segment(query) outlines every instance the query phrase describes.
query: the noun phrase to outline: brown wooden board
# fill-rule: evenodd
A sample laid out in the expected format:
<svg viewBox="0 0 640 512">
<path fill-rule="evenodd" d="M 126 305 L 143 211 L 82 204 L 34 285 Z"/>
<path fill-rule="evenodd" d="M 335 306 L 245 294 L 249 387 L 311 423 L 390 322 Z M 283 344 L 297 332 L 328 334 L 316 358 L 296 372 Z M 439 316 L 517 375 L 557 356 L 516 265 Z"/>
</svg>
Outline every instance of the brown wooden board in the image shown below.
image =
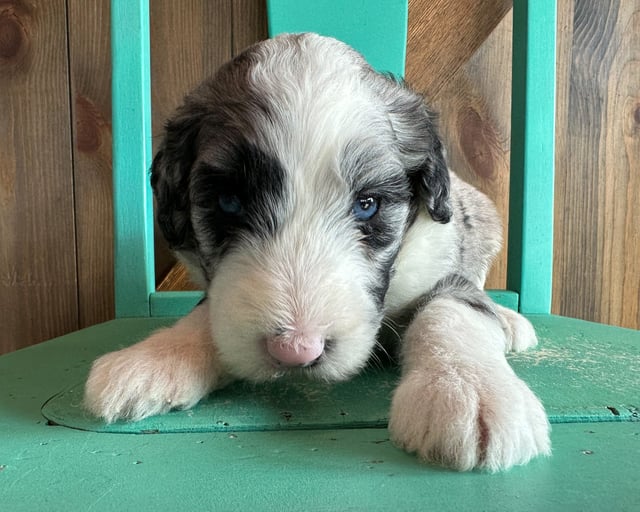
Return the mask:
<svg viewBox="0 0 640 512">
<path fill-rule="evenodd" d="M 72 165 L 65 9 L 64 0 L 53 0 L 45 2 L 7 2 L 0 4 L 0 353 L 39 342 L 78 328 L 78 318 Z"/>
<path fill-rule="evenodd" d="M 112 174 L 111 169 L 112 146 L 111 127 L 111 67 L 110 34 L 108 22 L 110 13 L 109 0 L 99 0 L 89 4 L 83 0 L 68 0 L 69 52 L 73 149 L 74 193 L 77 237 L 79 328 L 112 319 L 114 315 Z"/>
<path fill-rule="evenodd" d="M 608 2 L 559 2 L 559 24 L 561 33 L 558 69 L 558 140 L 556 161 L 555 262 L 554 310 L 562 314 L 636 328 L 640 327 L 640 167 L 640 0 L 615 0 Z"/>
</svg>

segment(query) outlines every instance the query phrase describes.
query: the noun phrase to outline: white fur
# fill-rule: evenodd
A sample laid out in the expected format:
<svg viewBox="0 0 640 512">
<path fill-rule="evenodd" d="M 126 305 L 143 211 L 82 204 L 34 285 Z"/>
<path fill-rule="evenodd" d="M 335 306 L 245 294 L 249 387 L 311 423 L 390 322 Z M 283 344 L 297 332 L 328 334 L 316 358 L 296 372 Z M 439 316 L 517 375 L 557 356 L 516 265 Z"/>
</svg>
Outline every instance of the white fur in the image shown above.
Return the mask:
<svg viewBox="0 0 640 512">
<path fill-rule="evenodd" d="M 393 441 L 407 451 L 416 452 L 422 459 L 443 464 L 458 470 L 468 470 L 476 467 L 496 471 L 527 462 L 536 455 L 550 453 L 549 424 L 543 408 L 538 399 L 514 373 L 503 356 L 504 348 L 508 343 L 504 332 L 487 316 L 453 300 L 435 299 L 431 305 L 414 321 L 405 336 L 405 351 L 403 376 L 393 396 L 389 427 Z"/>
<path fill-rule="evenodd" d="M 333 230 L 323 228 L 315 229 L 308 223 L 305 229 L 294 225 L 283 233 L 282 239 L 261 249 L 248 249 L 228 255 L 222 262 L 209 290 L 209 298 L 212 329 L 222 358 L 235 375 L 259 381 L 282 376 L 282 369 L 273 365 L 262 342 L 266 334 L 284 327 L 292 331 L 309 331 L 320 334 L 323 338 L 343 340 L 327 356 L 332 363 L 317 368 L 305 369 L 319 377 L 335 380 L 350 376 L 365 364 L 375 341 L 377 313 L 369 295 L 364 287 L 355 285 L 350 279 L 357 275 L 365 285 L 368 280 L 365 265 L 358 254 L 341 245 Z"/>
<path fill-rule="evenodd" d="M 223 386 L 231 380 L 226 371 L 220 366 L 215 347 L 211 342 L 206 307 L 199 306 L 187 316 L 169 328 L 159 330 L 143 341 L 127 348 L 104 355 L 94 362 L 85 387 L 85 405 L 90 412 L 110 422 L 123 418 L 136 421 L 151 415 L 164 413 L 174 409 L 187 409 L 193 406 L 212 389 Z"/>
<path fill-rule="evenodd" d="M 420 219 L 411 226 L 405 236 L 404 242 L 397 257 L 395 265 L 396 271 L 390 285 L 385 302 L 388 314 L 392 316 L 400 312 L 417 297 L 434 286 L 436 282 L 448 274 L 453 265 L 455 245 L 450 242 L 455 238 L 454 226 L 450 223 L 443 225 L 433 221 L 426 212 L 419 212 Z M 425 257 L 415 257 L 419 254 Z"/>
</svg>

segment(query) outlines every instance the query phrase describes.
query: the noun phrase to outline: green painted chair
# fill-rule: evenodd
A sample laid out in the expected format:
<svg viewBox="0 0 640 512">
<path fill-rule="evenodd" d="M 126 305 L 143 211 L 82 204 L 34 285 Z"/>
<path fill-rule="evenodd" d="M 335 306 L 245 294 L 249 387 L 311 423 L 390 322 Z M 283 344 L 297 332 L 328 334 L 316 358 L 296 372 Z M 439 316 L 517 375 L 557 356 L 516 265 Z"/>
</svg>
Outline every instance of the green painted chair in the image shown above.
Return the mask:
<svg viewBox="0 0 640 512">
<path fill-rule="evenodd" d="M 390 393 L 395 380 L 394 372 L 370 371 L 346 384 L 301 389 L 301 384 L 276 383 L 259 390 L 239 383 L 217 393 L 191 411 L 181 411 L 133 423 L 104 425 L 85 415 L 80 405 L 83 381 L 95 356 L 135 342 L 192 308 L 201 294 L 189 292 L 156 292 L 153 259 L 152 199 L 147 177 L 151 156 L 148 0 L 112 0 L 114 169 L 116 241 L 116 319 L 0 358 L 0 506 L 6 510 L 145 510 L 150 509 L 227 510 L 557 510 L 637 510 L 640 505 L 636 475 L 640 473 L 640 426 L 637 408 L 640 402 L 640 332 L 550 315 L 552 263 L 555 63 L 555 0 L 514 1 L 512 156 L 508 290 L 492 292 L 495 299 L 528 315 L 542 340 L 538 349 L 509 357 L 515 370 L 543 400 L 553 425 L 554 455 L 501 474 L 457 473 L 425 465 L 390 445 L 385 427 Z M 407 22 L 407 0 L 316 1 L 269 0 L 270 33 L 311 30 L 339 37 L 360 50 L 379 69 L 403 75 Z M 309 407 L 305 397 L 312 391 L 322 398 Z"/>
</svg>

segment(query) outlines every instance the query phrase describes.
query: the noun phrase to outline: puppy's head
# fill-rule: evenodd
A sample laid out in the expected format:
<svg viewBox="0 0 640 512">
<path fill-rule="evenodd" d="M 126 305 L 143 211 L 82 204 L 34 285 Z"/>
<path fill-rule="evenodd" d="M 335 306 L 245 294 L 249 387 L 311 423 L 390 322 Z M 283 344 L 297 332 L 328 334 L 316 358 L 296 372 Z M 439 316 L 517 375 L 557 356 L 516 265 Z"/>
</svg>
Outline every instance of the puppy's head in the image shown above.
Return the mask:
<svg viewBox="0 0 640 512">
<path fill-rule="evenodd" d="M 156 198 L 158 223 L 172 247 L 207 286 L 213 337 L 229 370 L 240 377 L 263 381 L 291 371 L 333 380 L 347 377 L 363 366 L 370 354 L 384 311 L 384 299 L 404 233 L 419 209 L 427 210 L 435 222 L 448 222 L 451 212 L 448 199 L 449 179 L 441 145 L 433 125 L 433 118 L 418 95 L 394 80 L 374 72 L 357 52 L 335 40 L 311 34 L 281 36 L 255 45 L 220 69 L 216 75 L 192 92 L 167 125 L 166 136 L 152 166 L 152 184 Z"/>
</svg>

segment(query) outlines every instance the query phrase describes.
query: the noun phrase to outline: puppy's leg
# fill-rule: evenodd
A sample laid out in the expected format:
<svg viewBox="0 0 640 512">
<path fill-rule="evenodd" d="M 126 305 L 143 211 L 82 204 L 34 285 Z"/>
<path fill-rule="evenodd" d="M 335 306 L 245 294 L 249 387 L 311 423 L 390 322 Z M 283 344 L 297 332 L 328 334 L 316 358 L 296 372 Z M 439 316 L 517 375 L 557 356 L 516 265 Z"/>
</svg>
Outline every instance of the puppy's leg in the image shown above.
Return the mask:
<svg viewBox="0 0 640 512">
<path fill-rule="evenodd" d="M 483 468 L 494 471 L 525 463 L 538 454 L 550 454 L 549 424 L 544 410 L 539 400 L 511 369 L 504 355 L 510 334 L 490 299 L 481 290 L 458 290 L 444 287 L 419 311 L 405 334 L 403 353 L 403 375 L 392 401 L 389 427 L 394 442 L 410 452 L 416 452 L 421 458 L 461 470 Z"/>
<path fill-rule="evenodd" d="M 185 409 L 191 407 L 212 390 L 226 384 L 230 379 L 220 363 L 210 332 L 208 309 L 206 303 L 198 306 L 188 315 L 169 328 L 159 330 L 143 341 L 127 348 L 104 355 L 94 362 L 85 387 L 85 406 L 93 414 L 110 422 L 120 419 L 138 420 L 148 416 L 163 413 L 173 409 Z"/>
</svg>

